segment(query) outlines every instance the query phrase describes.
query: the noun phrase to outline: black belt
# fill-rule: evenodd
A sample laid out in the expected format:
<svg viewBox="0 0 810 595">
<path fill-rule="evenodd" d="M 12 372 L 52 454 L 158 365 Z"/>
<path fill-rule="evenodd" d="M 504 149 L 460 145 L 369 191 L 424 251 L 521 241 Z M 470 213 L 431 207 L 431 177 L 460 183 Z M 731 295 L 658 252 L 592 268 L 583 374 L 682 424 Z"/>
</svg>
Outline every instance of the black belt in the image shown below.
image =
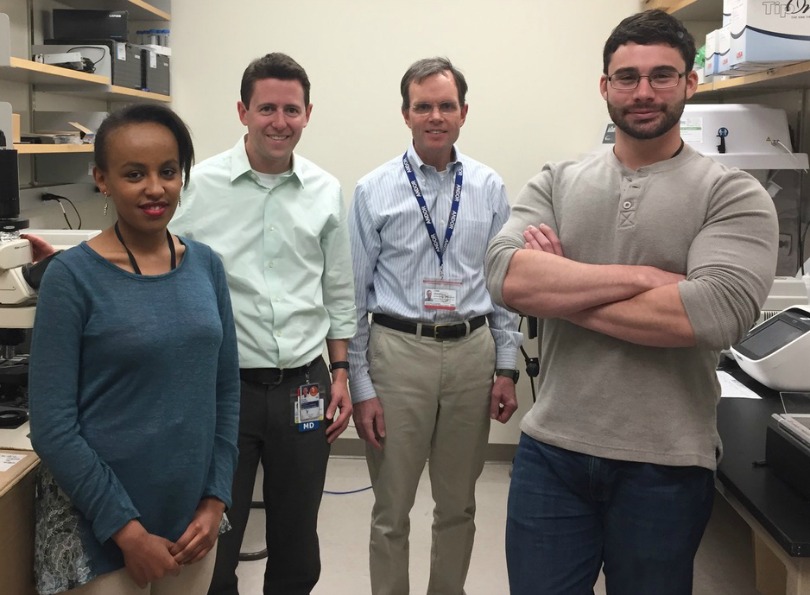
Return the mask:
<svg viewBox="0 0 810 595">
<path fill-rule="evenodd" d="M 437 340 L 456 339 L 464 337 L 470 334 L 475 330 L 483 326 L 486 322 L 486 317 L 482 315 L 461 323 L 438 324 L 434 325 L 421 323 L 421 336 L 430 337 Z M 373 322 L 391 329 L 412 334 L 417 334 L 417 323 L 396 318 L 383 314 L 374 313 L 373 316 Z"/>
<path fill-rule="evenodd" d="M 312 365 L 316 363 L 320 357 L 305 365 L 293 368 L 240 368 L 240 379 L 248 383 L 272 385 L 277 385 L 286 379 L 290 379 L 299 376 L 304 375 Z"/>
</svg>

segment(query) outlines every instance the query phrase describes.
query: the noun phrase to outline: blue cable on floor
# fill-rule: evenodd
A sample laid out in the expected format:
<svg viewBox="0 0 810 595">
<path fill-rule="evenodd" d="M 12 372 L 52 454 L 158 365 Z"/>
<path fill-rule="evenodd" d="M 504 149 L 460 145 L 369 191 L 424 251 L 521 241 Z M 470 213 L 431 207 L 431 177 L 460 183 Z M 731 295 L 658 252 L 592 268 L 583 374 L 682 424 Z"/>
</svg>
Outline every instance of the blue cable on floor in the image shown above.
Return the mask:
<svg viewBox="0 0 810 595">
<path fill-rule="evenodd" d="M 338 495 L 348 495 L 362 492 L 370 489 L 373 487 L 370 485 L 365 487 L 357 489 L 346 491 L 337 491 L 323 490 L 323 494 Z"/>
<path fill-rule="evenodd" d="M 333 491 L 324 489 L 323 492 L 324 494 L 335 495 L 348 495 L 352 494 L 359 493 L 372 489 L 371 485 L 362 488 L 346 491 Z M 354 424 L 350 423 L 347 427 L 351 428 L 355 428 Z"/>
</svg>

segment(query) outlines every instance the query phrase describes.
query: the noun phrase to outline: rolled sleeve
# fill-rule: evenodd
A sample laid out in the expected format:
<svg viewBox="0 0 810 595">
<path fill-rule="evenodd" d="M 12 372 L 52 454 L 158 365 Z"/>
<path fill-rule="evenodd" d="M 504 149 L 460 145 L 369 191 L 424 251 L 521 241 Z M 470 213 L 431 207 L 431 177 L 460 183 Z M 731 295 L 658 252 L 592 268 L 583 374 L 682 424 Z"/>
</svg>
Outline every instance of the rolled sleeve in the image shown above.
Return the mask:
<svg viewBox="0 0 810 595">
<path fill-rule="evenodd" d="M 778 247 L 778 223 L 773 203 L 768 194 L 756 180 L 744 172 L 730 171 L 717 182 L 713 191 L 716 195 L 711 204 L 705 224 L 693 242 L 689 251 L 687 280 L 679 284 L 680 295 L 699 345 L 712 349 L 723 349 L 743 338 L 755 321 L 772 284 L 776 267 Z"/>
</svg>

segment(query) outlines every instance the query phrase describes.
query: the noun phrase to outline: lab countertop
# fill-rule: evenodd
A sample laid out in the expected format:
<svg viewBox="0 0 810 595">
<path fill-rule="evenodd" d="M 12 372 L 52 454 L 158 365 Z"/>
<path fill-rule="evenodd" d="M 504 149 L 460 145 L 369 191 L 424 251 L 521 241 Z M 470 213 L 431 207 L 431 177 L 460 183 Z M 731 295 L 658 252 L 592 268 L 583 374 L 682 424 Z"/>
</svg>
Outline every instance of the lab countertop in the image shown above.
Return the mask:
<svg viewBox="0 0 810 595">
<path fill-rule="evenodd" d="M 771 414 L 783 412 L 778 392 L 771 390 L 752 379 L 740 370 L 726 369 L 730 374 L 762 397 L 761 399 L 732 398 L 721 398 L 717 411 L 718 431 L 723 442 L 724 455 L 717 469 L 717 478 L 729 492 L 742 503 L 789 555 L 795 557 L 810 557 L 810 502 L 774 474 L 765 463 L 766 430 Z"/>
<path fill-rule="evenodd" d="M 0 448 L 5 449 L 28 450 L 32 450 L 29 434 L 30 430 L 29 425 L 27 421 L 16 429 L 0 429 Z"/>
</svg>

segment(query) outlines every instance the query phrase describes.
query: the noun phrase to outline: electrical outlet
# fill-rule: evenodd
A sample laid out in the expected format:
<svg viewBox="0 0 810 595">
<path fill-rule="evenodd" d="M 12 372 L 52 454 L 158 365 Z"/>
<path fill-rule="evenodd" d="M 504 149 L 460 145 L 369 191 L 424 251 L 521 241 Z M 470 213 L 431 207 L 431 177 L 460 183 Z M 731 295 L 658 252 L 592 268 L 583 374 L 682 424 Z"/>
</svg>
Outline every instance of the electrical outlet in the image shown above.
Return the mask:
<svg viewBox="0 0 810 595">
<path fill-rule="evenodd" d="M 792 234 L 780 233 L 779 237 L 778 246 L 779 257 L 780 259 L 788 257 L 792 251 Z"/>
</svg>

